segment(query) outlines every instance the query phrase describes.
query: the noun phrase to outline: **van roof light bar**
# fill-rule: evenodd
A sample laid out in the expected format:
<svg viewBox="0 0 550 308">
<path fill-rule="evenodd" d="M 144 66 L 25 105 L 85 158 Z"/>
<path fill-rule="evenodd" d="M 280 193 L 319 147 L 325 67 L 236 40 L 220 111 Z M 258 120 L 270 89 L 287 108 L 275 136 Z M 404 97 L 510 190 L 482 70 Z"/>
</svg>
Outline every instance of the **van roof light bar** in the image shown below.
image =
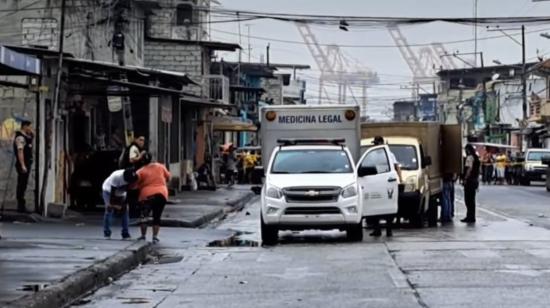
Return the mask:
<svg viewBox="0 0 550 308">
<path fill-rule="evenodd" d="M 277 143 L 284 146 L 297 145 L 338 145 L 342 146 L 346 143 L 344 138 L 313 138 L 303 139 L 287 138 L 277 139 Z"/>
</svg>

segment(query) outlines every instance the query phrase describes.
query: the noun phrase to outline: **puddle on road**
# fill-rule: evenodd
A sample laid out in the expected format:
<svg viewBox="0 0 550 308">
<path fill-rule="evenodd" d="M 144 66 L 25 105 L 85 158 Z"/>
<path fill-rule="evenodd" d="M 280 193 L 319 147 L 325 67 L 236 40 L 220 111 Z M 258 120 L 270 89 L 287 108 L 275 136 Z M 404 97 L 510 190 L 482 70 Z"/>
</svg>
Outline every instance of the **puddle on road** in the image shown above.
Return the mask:
<svg viewBox="0 0 550 308">
<path fill-rule="evenodd" d="M 206 246 L 208 247 L 259 247 L 259 242 L 257 241 L 246 239 L 241 238 L 242 233 L 236 233 L 236 234 L 228 238 L 220 240 L 216 240 L 211 242 Z"/>
<path fill-rule="evenodd" d="M 31 292 L 37 292 L 48 287 L 49 284 L 43 283 L 36 283 L 34 284 L 25 284 L 20 288 L 16 290 L 22 291 Z"/>
</svg>

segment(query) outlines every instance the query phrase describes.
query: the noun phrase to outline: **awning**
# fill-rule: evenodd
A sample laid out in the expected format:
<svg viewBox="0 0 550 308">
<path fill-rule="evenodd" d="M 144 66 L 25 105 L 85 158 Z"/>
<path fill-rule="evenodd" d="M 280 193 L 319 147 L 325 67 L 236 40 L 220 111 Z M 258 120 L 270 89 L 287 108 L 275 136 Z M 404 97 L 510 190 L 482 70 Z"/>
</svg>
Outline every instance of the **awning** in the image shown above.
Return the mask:
<svg viewBox="0 0 550 308">
<path fill-rule="evenodd" d="M 214 131 L 226 131 L 241 132 L 245 131 L 250 132 L 255 132 L 259 129 L 251 122 L 246 122 L 238 118 L 230 117 L 217 117 L 212 119 L 212 122 Z"/>
<path fill-rule="evenodd" d="M 41 63 L 39 59 L 33 56 L 17 52 L 11 49 L 4 46 L 0 46 L 0 75 L 19 75 L 23 76 L 28 75 L 40 75 L 41 71 Z"/>
<path fill-rule="evenodd" d="M 122 72 L 133 75 L 136 77 L 153 77 L 157 78 L 162 82 L 164 81 L 168 83 L 176 81 L 184 85 L 194 84 L 197 85 L 197 83 L 190 79 L 187 74 L 176 72 L 143 67 L 133 66 L 125 65 L 127 66 L 121 66 L 113 63 L 96 61 L 74 58 L 68 58 L 64 61 L 73 68 L 81 67 L 84 70 L 90 70 L 103 73 L 116 72 L 122 73 Z"/>
</svg>

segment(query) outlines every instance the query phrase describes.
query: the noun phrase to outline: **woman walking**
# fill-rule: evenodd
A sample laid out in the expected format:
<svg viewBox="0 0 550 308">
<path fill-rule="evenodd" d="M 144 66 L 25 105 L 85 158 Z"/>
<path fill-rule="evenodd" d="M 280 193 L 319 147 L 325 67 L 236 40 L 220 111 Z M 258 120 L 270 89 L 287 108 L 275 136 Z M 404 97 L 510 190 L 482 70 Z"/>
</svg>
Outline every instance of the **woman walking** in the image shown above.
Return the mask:
<svg viewBox="0 0 550 308">
<path fill-rule="evenodd" d="M 164 165 L 157 163 L 152 163 L 150 154 L 145 154 L 143 161 L 144 167 L 143 167 L 137 171 L 138 180 L 136 185 L 139 190 L 139 201 L 141 205 L 141 236 L 138 240 L 145 240 L 147 231 L 147 219 L 152 211 L 153 219 L 153 235 L 152 242 L 155 244 L 159 242 L 158 236 L 160 227 L 161 217 L 163 211 L 168 198 L 168 192 L 167 183 L 170 178 L 170 174 Z"/>
</svg>

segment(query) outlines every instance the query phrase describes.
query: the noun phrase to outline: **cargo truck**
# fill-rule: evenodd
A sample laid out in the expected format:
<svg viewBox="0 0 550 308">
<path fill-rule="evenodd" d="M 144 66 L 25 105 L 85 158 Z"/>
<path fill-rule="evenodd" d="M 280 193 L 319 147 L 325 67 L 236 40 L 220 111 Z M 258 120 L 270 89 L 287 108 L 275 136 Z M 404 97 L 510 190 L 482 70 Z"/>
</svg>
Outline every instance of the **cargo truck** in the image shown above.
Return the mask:
<svg viewBox="0 0 550 308">
<path fill-rule="evenodd" d="M 427 219 L 430 226 L 437 225 L 438 206 L 441 198 L 443 175 L 448 174 L 460 175 L 462 168 L 462 141 L 460 125 L 445 125 L 434 122 L 407 122 L 397 123 L 364 123 L 361 127 L 361 146 L 363 152 L 371 146 L 375 136 L 382 136 L 400 165 L 402 182 L 400 186 L 398 210 L 398 216 L 409 220 L 412 224 L 421 227 Z"/>
</svg>

